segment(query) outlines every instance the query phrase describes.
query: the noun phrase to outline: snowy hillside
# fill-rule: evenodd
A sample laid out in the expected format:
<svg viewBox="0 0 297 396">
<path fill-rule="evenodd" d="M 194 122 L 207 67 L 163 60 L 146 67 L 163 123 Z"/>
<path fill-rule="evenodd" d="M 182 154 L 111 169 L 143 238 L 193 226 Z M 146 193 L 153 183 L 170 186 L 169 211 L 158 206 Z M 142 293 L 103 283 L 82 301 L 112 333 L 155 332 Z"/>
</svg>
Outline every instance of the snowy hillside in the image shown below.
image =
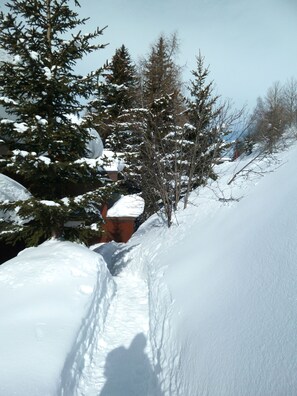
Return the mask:
<svg viewBox="0 0 297 396">
<path fill-rule="evenodd" d="M 296 208 L 297 182 L 295 173 L 297 153 L 296 146 L 291 152 L 280 155 L 279 161 L 269 165 L 264 162 L 257 162 L 249 167 L 258 173 L 249 173 L 249 180 L 238 178 L 230 187 L 226 183 L 244 163 L 238 162 L 221 166 L 222 178 L 209 189 L 204 189 L 193 202 L 193 206 L 186 211 L 180 212 L 177 220 L 179 225 L 170 230 L 157 229 L 143 230 L 144 235 L 135 236 L 134 243 L 141 243 L 148 269 L 150 304 L 150 334 L 154 355 L 154 362 L 164 394 L 189 396 L 196 395 L 226 396 L 253 395 L 297 395 L 297 361 L 296 357 L 297 343 L 297 312 L 296 308 L 297 290 L 297 227 Z M 225 202 L 220 202 L 217 198 L 225 198 Z"/>
<path fill-rule="evenodd" d="M 168 229 L 157 216 L 151 217 L 137 232 L 127 244 L 112 243 L 93 248 L 104 256 L 109 269 L 116 275 L 112 280 L 100 255 L 78 245 L 51 241 L 36 249 L 27 250 L 15 259 L 0 266 L 1 359 L 0 378 L 0 395 L 129 396 L 266 396 L 297 395 L 297 311 L 296 307 L 297 295 L 297 225 L 296 210 L 297 180 L 294 172 L 297 167 L 297 146 L 287 151 L 279 154 L 276 159 L 255 161 L 228 186 L 232 176 L 250 161 L 251 157 L 218 166 L 220 178 L 209 186 L 193 193 L 188 209 L 179 211 L 172 227 Z"/>
</svg>

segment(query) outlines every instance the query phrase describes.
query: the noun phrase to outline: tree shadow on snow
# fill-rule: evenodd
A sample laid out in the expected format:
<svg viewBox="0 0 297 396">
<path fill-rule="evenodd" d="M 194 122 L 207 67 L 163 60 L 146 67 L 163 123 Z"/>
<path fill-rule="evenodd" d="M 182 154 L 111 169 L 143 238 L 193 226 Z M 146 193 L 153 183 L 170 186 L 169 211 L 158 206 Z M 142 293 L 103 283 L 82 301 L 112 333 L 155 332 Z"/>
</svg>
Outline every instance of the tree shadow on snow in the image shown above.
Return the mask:
<svg viewBox="0 0 297 396">
<path fill-rule="evenodd" d="M 106 382 L 99 396 L 162 396 L 158 381 L 148 358 L 145 352 L 146 338 L 143 333 L 139 333 L 133 340 L 129 348 L 121 347 L 115 349 L 108 354 L 106 361 L 104 374 L 106 378 Z"/>
<path fill-rule="evenodd" d="M 111 274 L 111 275 L 116 276 L 125 268 L 128 263 L 126 259 L 126 254 L 133 249 L 136 245 L 128 246 L 124 243 L 118 243 L 113 241 L 111 242 L 102 244 L 93 250 L 100 254 L 104 259 Z"/>
</svg>

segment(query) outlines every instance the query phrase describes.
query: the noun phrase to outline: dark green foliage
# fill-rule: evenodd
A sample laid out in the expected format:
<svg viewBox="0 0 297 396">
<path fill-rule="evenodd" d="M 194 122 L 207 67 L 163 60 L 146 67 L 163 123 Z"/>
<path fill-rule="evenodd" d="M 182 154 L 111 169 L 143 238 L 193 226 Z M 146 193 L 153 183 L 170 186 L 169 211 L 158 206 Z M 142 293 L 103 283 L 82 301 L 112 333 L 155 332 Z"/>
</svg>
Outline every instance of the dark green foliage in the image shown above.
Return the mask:
<svg viewBox="0 0 297 396">
<path fill-rule="evenodd" d="M 139 148 L 141 141 L 138 131 L 139 114 L 136 108 L 139 100 L 139 79 L 127 48 L 123 45 L 115 51 L 115 53 L 110 62 L 104 67 L 103 80 L 100 84 L 98 91 L 88 115 L 94 122 L 99 133 L 105 144 L 105 148 L 114 152 L 114 156 L 116 160 L 122 160 L 125 164 L 125 169 L 121 176 L 123 179 L 121 184 L 124 192 L 129 193 L 139 192 L 139 175 L 137 158 L 139 157 Z"/>
<path fill-rule="evenodd" d="M 179 69 L 174 60 L 177 49 L 176 36 L 168 39 L 161 35 L 153 46 L 147 58 L 143 61 L 141 73 L 142 89 L 142 99 L 145 109 L 140 127 L 140 132 L 142 139 L 139 166 L 141 178 L 141 190 L 146 203 L 146 216 L 150 215 L 161 207 L 169 226 L 172 220 L 172 211 L 176 209 L 178 201 L 179 180 L 177 155 L 181 148 L 180 143 L 180 133 L 182 122 L 183 107 L 182 86 L 179 74 Z"/>
<path fill-rule="evenodd" d="M 28 245 L 35 244 L 51 236 L 61 236 L 71 239 L 86 240 L 90 234 L 95 232 L 101 221 L 100 208 L 109 192 L 107 180 L 98 161 L 86 159 L 87 154 L 86 145 L 90 138 L 89 132 L 90 120 L 79 122 L 74 121 L 73 115 L 77 115 L 84 110 L 81 99 L 88 99 L 97 86 L 100 69 L 83 76 L 75 74 L 74 67 L 77 61 L 93 51 L 105 46 L 89 43 L 103 33 L 101 29 L 89 34 L 81 34 L 79 27 L 86 23 L 86 19 L 80 19 L 77 12 L 71 10 L 67 0 L 40 0 L 30 1 L 12 0 L 7 5 L 9 11 L 6 16 L 1 11 L 0 18 L 0 45 L 10 57 L 0 65 L 0 102 L 11 117 L 0 121 L 0 139 L 6 143 L 9 152 L 0 159 L 0 171 L 24 184 L 32 194 L 32 198 L 26 201 L 1 205 L 0 210 L 6 210 L 5 220 L 0 223 L 1 236 L 13 243 L 17 239 L 24 239 Z M 8 214 L 17 209 L 21 221 L 17 222 Z M 69 221 L 78 221 L 69 227 Z M 80 5 L 75 1 L 75 7 Z"/>
<path fill-rule="evenodd" d="M 151 214 L 162 208 L 168 225 L 171 225 L 172 216 L 172 212 L 176 210 L 179 199 L 180 177 L 180 165 L 179 160 L 182 148 L 180 135 L 181 129 L 176 123 L 174 115 L 174 95 L 165 95 L 159 99 L 154 100 L 150 108 L 145 115 L 145 119 L 143 135 L 143 143 L 141 147 L 141 153 L 142 165 L 141 169 L 142 181 L 142 193 L 146 203 L 146 214 Z"/>
<path fill-rule="evenodd" d="M 103 76 L 104 80 L 100 83 L 98 91 L 95 99 L 92 103 L 91 115 L 95 121 L 97 129 L 105 144 L 105 147 L 115 151 L 125 151 L 125 138 L 129 133 L 130 129 L 129 116 L 129 110 L 136 106 L 136 97 L 138 81 L 135 68 L 132 62 L 128 50 L 123 44 L 115 53 L 110 62 L 105 65 Z"/>
<path fill-rule="evenodd" d="M 180 70 L 174 60 L 178 48 L 177 39 L 175 35 L 170 38 L 166 38 L 165 36 L 161 35 L 152 47 L 150 52 L 146 60 L 144 60 L 142 67 L 142 94 L 143 102 L 145 107 L 150 107 L 155 100 L 160 98 L 165 95 L 170 95 L 175 94 L 175 106 L 180 105 L 181 97 L 180 95 L 181 91 L 181 87 Z"/>
<path fill-rule="evenodd" d="M 184 126 L 184 143 L 185 147 L 184 151 L 185 157 L 188 161 L 186 168 L 186 191 L 184 199 L 184 205 L 187 206 L 189 194 L 194 188 L 205 184 L 209 178 L 215 179 L 216 177 L 213 168 L 222 154 L 222 150 L 227 147 L 224 138 L 229 132 L 225 105 L 219 104 L 219 97 L 213 93 L 213 83 L 207 81 L 209 74 L 209 70 L 204 64 L 204 57 L 199 53 L 197 60 L 197 68 L 192 72 L 193 76 L 190 88 L 191 99 L 187 103 L 187 112 L 188 121 Z"/>
</svg>

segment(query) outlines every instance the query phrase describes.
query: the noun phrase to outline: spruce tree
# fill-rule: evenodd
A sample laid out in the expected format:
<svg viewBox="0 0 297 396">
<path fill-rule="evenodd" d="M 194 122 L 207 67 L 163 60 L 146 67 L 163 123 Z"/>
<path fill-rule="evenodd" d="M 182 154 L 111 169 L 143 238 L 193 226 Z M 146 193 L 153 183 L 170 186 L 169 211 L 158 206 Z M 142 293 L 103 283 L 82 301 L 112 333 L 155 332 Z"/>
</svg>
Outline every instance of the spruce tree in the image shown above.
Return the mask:
<svg viewBox="0 0 297 396">
<path fill-rule="evenodd" d="M 263 99 L 261 97 L 257 99 L 257 104 L 251 117 L 252 124 L 251 122 L 250 134 L 255 142 L 260 142 L 265 150 L 271 154 L 276 148 L 277 144 L 280 140 L 286 128 L 290 123 L 286 107 L 286 103 L 284 99 L 284 91 L 279 82 L 275 82 L 268 90 L 267 93 Z"/>
<path fill-rule="evenodd" d="M 123 45 L 116 50 L 110 62 L 105 65 L 103 76 L 103 81 L 101 82 L 96 96 L 92 103 L 93 107 L 91 113 L 97 125 L 97 128 L 105 144 L 105 147 L 115 151 L 123 151 L 123 146 L 125 142 L 126 135 L 129 136 L 126 132 L 130 128 L 128 111 L 136 106 L 136 95 L 138 82 L 135 65 L 133 63 L 127 48 Z"/>
<path fill-rule="evenodd" d="M 187 101 L 187 121 L 184 126 L 184 132 L 183 141 L 185 166 L 184 169 L 184 178 L 185 182 L 183 196 L 184 194 L 184 207 L 186 207 L 188 202 L 190 192 L 195 188 L 206 183 L 209 178 L 215 179 L 216 175 L 214 171 L 214 166 L 221 155 L 224 148 L 226 148 L 225 137 L 229 132 L 229 125 L 233 118 L 228 116 L 226 112 L 227 108 L 226 103 L 220 103 L 220 97 L 214 94 L 213 81 L 208 82 L 209 74 L 209 68 L 204 65 L 204 58 L 200 52 L 196 59 L 197 60 L 196 69 L 192 71 L 193 79 L 190 84 L 189 88 L 191 97 Z"/>
<path fill-rule="evenodd" d="M 182 149 L 181 142 L 181 129 L 184 108 L 183 104 L 182 87 L 179 70 L 175 60 L 175 55 L 177 50 L 176 35 L 169 39 L 161 35 L 153 46 L 147 58 L 143 63 L 141 78 L 142 82 L 142 98 L 145 109 L 142 131 L 143 143 L 141 147 L 141 171 L 143 175 L 141 187 L 146 203 L 146 214 L 150 215 L 161 207 L 169 227 L 172 221 L 172 212 L 176 209 L 179 199 L 180 185 L 179 170 L 180 164 L 178 158 Z"/>
<path fill-rule="evenodd" d="M 138 131 L 138 126 L 141 117 L 137 108 L 139 104 L 139 80 L 136 69 L 128 50 L 123 44 L 121 47 L 116 50 L 110 62 L 107 62 L 104 68 L 103 78 L 99 85 L 99 88 L 92 103 L 88 116 L 93 120 L 105 144 L 105 148 L 112 151 L 115 159 L 124 162 L 125 167 L 120 176 L 122 178 L 121 185 L 123 193 L 136 193 L 140 191 L 139 186 L 140 184 L 138 166 L 139 149 L 141 141 Z"/>
<path fill-rule="evenodd" d="M 161 209 L 160 213 L 164 215 L 169 227 L 172 222 L 172 213 L 176 210 L 179 199 L 180 183 L 180 174 L 179 170 L 180 166 L 179 160 L 181 147 L 180 133 L 181 129 L 176 122 L 173 109 L 175 100 L 174 95 L 165 95 L 158 99 L 154 100 L 150 108 L 145 115 L 145 121 L 143 135 L 144 142 L 141 146 L 141 152 L 142 164 L 141 168 L 142 192 L 146 205 L 146 210 L 147 216 Z"/>
<path fill-rule="evenodd" d="M 152 46 L 147 58 L 143 61 L 142 70 L 142 93 L 143 103 L 145 107 L 150 107 L 154 100 L 159 99 L 165 95 L 171 95 L 175 92 L 175 106 L 181 105 L 181 99 L 180 95 L 182 85 L 180 75 L 180 69 L 176 63 L 175 59 L 178 49 L 177 39 L 176 34 L 168 38 L 162 35 L 161 35 Z"/>
<path fill-rule="evenodd" d="M 10 57 L 0 65 L 0 103 L 10 116 L 0 120 L 0 139 L 5 142 L 9 150 L 7 155 L 0 160 L 0 171 L 18 181 L 28 188 L 33 197 L 25 201 L 3 203 L 0 208 L 8 213 L 17 212 L 20 221 L 16 221 L 14 216 L 6 215 L 0 224 L 0 237 L 13 244 L 20 238 L 28 245 L 34 245 L 45 239 L 53 236 L 71 239 L 86 240 L 99 231 L 101 219 L 100 208 L 109 194 L 110 186 L 98 161 L 88 159 L 86 145 L 90 138 L 89 121 L 85 120 L 75 121 L 73 115 L 80 115 L 84 109 L 82 102 L 87 100 L 96 88 L 100 69 L 91 72 L 84 76 L 76 74 L 74 70 L 76 63 L 89 53 L 104 47 L 104 45 L 91 43 L 92 39 L 96 39 L 104 32 L 98 28 L 92 33 L 82 34 L 80 29 L 88 20 L 79 18 L 78 13 L 70 8 L 68 0 L 12 0 L 6 5 L 9 12 L 0 14 L 0 45 Z M 80 7 L 78 1 L 74 0 L 74 7 Z"/>
</svg>

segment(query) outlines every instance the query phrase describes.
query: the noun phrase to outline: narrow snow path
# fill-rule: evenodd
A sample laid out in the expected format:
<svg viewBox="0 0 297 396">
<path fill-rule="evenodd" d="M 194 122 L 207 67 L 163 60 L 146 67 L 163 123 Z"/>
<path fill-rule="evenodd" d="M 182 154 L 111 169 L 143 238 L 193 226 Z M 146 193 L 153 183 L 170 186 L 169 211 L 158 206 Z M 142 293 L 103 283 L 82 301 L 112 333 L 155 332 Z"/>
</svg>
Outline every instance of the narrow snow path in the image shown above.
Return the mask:
<svg viewBox="0 0 297 396">
<path fill-rule="evenodd" d="M 151 395 L 155 394 L 153 390 L 157 383 L 154 377 L 149 355 L 151 355 L 147 344 L 149 324 L 148 301 L 148 290 L 147 283 L 139 275 L 126 268 L 114 279 L 117 284 L 117 292 L 111 304 L 106 320 L 103 333 L 99 338 L 95 356 L 88 368 L 83 374 L 78 391 L 78 396 L 114 396 Z"/>
</svg>

